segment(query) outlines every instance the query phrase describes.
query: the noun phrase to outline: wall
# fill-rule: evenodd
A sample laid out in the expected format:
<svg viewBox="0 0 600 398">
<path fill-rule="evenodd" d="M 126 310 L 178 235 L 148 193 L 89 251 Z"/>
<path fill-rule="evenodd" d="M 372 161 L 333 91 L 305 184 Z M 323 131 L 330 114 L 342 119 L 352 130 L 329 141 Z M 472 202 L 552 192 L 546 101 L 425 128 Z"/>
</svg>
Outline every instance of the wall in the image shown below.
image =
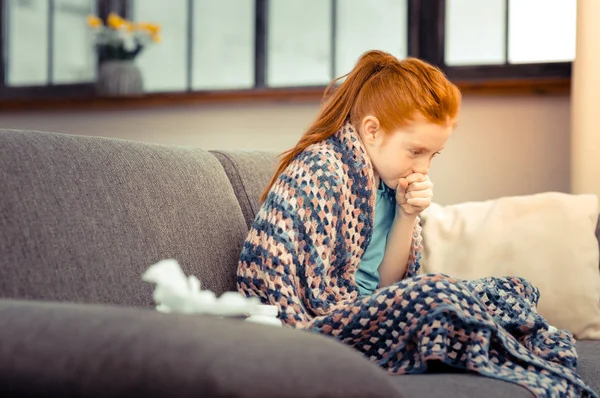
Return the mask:
<svg viewBox="0 0 600 398">
<path fill-rule="evenodd" d="M 572 134 L 571 157 L 571 185 L 573 193 L 593 193 L 600 196 L 600 180 L 597 175 L 600 170 L 600 134 L 598 134 L 598 105 L 600 101 L 600 75 L 598 71 L 600 67 L 600 40 L 600 26 L 597 21 L 600 16 L 600 2 L 596 0 L 578 0 L 577 17 L 577 43 L 576 48 L 577 56 L 573 65 L 572 90 L 572 111 L 571 128 Z"/>
<path fill-rule="evenodd" d="M 435 184 L 435 201 L 444 204 L 473 200 L 484 200 L 506 195 L 526 194 L 547 191 L 570 191 L 570 101 L 568 96 L 552 97 L 535 97 L 531 96 L 501 97 L 467 96 L 464 100 L 460 125 L 443 154 L 435 162 L 430 176 Z M 281 151 L 293 145 L 318 111 L 318 103 L 282 104 L 228 105 L 172 108 L 131 111 L 79 111 L 75 113 L 45 112 L 32 112 L 20 114 L 0 114 L 0 128 L 28 129 L 110 137 L 173 145 L 192 146 L 208 149 L 263 149 Z"/>
</svg>

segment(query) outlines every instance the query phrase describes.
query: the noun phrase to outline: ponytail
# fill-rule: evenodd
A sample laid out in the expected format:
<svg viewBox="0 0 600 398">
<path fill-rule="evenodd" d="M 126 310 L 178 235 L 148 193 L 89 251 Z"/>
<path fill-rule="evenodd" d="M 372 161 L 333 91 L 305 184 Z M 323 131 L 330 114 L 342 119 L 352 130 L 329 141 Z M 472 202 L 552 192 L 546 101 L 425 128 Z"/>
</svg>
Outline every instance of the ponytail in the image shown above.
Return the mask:
<svg viewBox="0 0 600 398">
<path fill-rule="evenodd" d="M 390 54 L 381 51 L 373 50 L 362 54 L 351 72 L 332 81 L 325 91 L 323 99 L 324 104 L 316 119 L 293 148 L 283 153 L 278 167 L 261 197 L 261 203 L 265 200 L 271 188 L 279 176 L 297 156 L 311 145 L 325 140 L 334 134 L 341 128 L 349 116 L 353 125 L 369 113 L 379 118 L 384 130 L 407 121 L 418 110 L 431 119 L 437 119 L 442 116 L 453 117 L 457 112 L 460 94 L 457 88 L 448 81 L 438 69 L 422 61 L 412 58 L 400 61 Z M 440 113 L 440 109 L 428 109 L 433 108 L 445 108 Z"/>
</svg>

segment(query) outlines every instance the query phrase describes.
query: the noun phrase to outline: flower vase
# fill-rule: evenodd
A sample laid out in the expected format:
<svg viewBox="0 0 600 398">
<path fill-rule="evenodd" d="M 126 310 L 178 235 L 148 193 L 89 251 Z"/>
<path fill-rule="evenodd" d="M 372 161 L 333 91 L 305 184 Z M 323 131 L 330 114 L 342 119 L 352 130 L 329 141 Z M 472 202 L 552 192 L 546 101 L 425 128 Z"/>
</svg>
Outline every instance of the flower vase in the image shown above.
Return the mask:
<svg viewBox="0 0 600 398">
<path fill-rule="evenodd" d="M 97 81 L 97 90 L 100 95 L 112 97 L 115 96 L 138 96 L 143 94 L 144 89 L 143 78 L 140 70 L 133 60 L 109 60 L 100 63 L 98 80 Z"/>
</svg>

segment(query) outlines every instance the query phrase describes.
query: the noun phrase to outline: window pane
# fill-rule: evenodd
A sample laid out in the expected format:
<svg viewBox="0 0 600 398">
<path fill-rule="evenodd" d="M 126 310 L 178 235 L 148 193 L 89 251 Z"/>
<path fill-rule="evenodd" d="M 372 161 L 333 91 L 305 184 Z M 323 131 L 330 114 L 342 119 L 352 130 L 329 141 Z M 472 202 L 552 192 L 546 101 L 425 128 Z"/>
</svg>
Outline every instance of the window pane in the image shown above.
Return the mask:
<svg viewBox="0 0 600 398">
<path fill-rule="evenodd" d="M 87 26 L 86 17 L 91 14 L 95 14 L 95 0 L 55 0 L 53 39 L 53 74 L 52 79 L 53 83 L 74 83 L 91 82 L 95 80 L 96 72 L 96 55 L 93 44 L 93 31 Z"/>
<path fill-rule="evenodd" d="M 160 35 L 161 39 L 160 43 L 152 44 L 145 48 L 138 57 L 136 63 L 140 68 L 143 76 L 145 92 L 159 92 L 182 91 L 187 90 L 187 40 L 188 36 L 187 23 L 187 0 L 134 0 L 132 7 L 133 19 L 137 22 L 155 23 L 161 26 Z"/>
<path fill-rule="evenodd" d="M 192 86 L 195 90 L 234 89 L 250 88 L 254 87 L 254 51 L 255 25 L 254 2 L 247 0 L 195 0 L 193 10 L 193 57 Z"/>
<path fill-rule="evenodd" d="M 6 17 L 4 21 L 7 25 L 6 31 L 7 35 L 6 42 L 7 46 L 6 53 L 7 62 L 6 81 L 7 86 L 38 86 L 48 84 L 48 32 L 49 0 L 6 0 Z"/>
<path fill-rule="evenodd" d="M 323 0 L 306 0 L 300 1 L 278 0 L 270 0 L 269 5 L 268 26 L 267 85 L 272 86 L 304 86 L 329 84 L 331 77 L 331 34 L 332 24 L 331 1 Z"/>
<path fill-rule="evenodd" d="M 506 0 L 446 0 L 445 55 L 445 64 L 449 66 L 505 64 Z"/>
<path fill-rule="evenodd" d="M 572 62 L 575 57 L 576 33 L 576 14 L 577 0 L 509 0 L 509 63 Z"/>
<path fill-rule="evenodd" d="M 360 0 L 344 0 L 337 2 L 336 11 L 336 30 L 335 37 L 336 43 L 335 58 L 336 62 L 335 75 L 340 76 L 346 74 L 353 68 L 359 56 L 366 51 L 376 49 L 388 52 L 399 58 L 407 57 L 407 33 L 408 29 L 407 12 L 407 0 L 379 0 L 375 2 Z"/>
</svg>

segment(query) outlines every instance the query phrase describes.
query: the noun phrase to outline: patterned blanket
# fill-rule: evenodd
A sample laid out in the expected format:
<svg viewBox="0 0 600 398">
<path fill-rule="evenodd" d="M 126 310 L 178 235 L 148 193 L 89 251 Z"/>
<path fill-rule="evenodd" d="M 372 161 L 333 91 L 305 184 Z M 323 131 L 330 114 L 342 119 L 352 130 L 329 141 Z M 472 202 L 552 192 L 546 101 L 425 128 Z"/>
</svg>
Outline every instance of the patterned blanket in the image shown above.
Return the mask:
<svg viewBox="0 0 600 398">
<path fill-rule="evenodd" d="M 246 295 L 259 297 L 262 302 L 279 306 L 281 320 L 288 326 L 325 334 L 353 347 L 393 374 L 425 373 L 434 364 L 441 364 L 522 385 L 539 397 L 599 397 L 576 373 L 577 358 L 573 336 L 567 331 L 554 329 L 536 312 L 539 291 L 524 279 L 516 277 L 488 278 L 472 281 L 461 281 L 445 275 L 417 275 L 421 253 L 421 229 L 417 222 L 406 277 L 394 286 L 378 289 L 372 296 L 360 297 L 354 276 L 372 235 L 375 197 L 373 168 L 354 128 L 347 122 L 335 135 L 303 151 L 277 179 L 255 219 L 243 247 L 238 268 L 238 290 Z"/>
</svg>

